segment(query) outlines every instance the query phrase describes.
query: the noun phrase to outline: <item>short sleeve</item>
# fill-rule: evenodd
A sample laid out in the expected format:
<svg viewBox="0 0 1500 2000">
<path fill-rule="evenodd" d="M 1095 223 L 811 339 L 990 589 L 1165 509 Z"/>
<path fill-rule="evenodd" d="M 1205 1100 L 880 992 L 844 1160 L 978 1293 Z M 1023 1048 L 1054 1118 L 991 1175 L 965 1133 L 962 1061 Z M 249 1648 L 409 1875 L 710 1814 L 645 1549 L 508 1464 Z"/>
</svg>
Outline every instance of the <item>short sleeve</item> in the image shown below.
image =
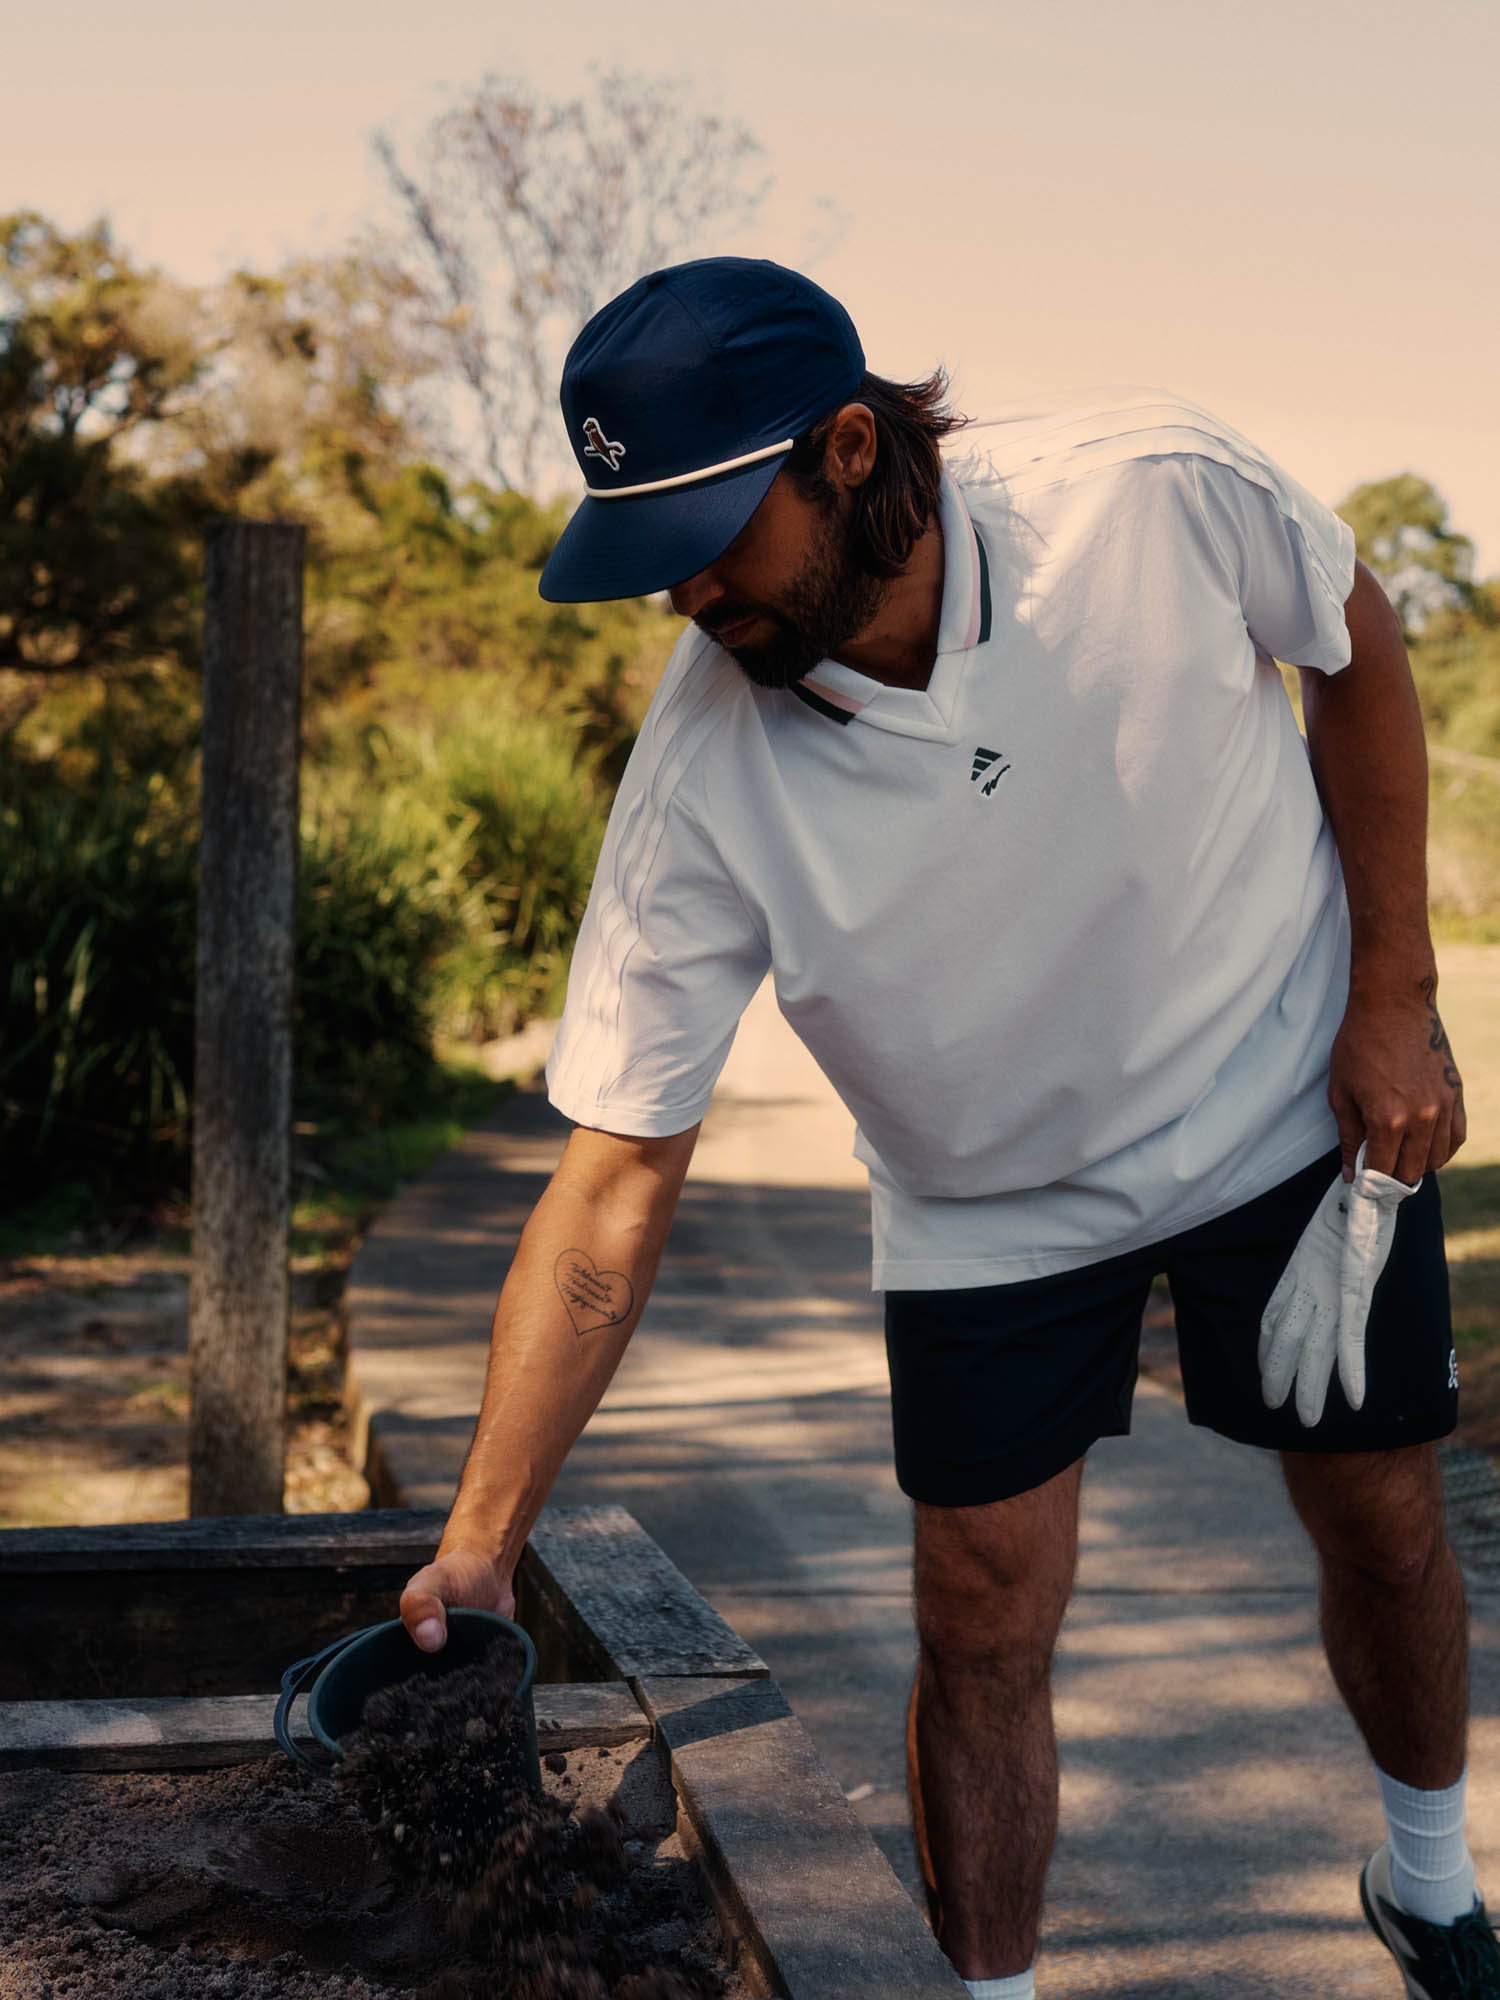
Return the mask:
<svg viewBox="0 0 1500 2000">
<path fill-rule="evenodd" d="M 681 801 L 639 767 L 651 761 L 643 738 L 617 795 L 570 971 L 565 1010 L 546 1073 L 551 1102 L 573 1122 L 632 1136 L 659 1137 L 685 1130 L 702 1118 L 745 1007 L 770 965 L 767 947 L 709 836 Z"/>
<path fill-rule="evenodd" d="M 1191 461 L 1198 500 L 1210 535 L 1238 592 L 1247 628 L 1259 647 L 1279 661 L 1332 673 L 1347 665 L 1352 652 L 1343 609 L 1354 583 L 1355 538 L 1347 523 L 1276 466 L 1262 457 L 1232 466 L 1214 456 L 1193 454 Z"/>
</svg>

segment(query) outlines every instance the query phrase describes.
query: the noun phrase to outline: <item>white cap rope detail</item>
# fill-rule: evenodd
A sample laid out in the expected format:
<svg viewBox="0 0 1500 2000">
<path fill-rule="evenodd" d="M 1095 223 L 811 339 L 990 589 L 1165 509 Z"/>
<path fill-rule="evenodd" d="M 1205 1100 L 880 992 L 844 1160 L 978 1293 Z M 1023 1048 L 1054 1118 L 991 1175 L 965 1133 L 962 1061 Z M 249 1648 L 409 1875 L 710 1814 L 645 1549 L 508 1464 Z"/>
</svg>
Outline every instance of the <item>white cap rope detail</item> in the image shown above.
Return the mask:
<svg viewBox="0 0 1500 2000">
<path fill-rule="evenodd" d="M 588 497 L 603 500 L 633 497 L 688 486 L 731 471 L 760 462 L 790 449 L 796 440 L 790 438 L 713 465 L 664 479 L 605 489 L 589 485 L 585 487 Z"/>
</svg>

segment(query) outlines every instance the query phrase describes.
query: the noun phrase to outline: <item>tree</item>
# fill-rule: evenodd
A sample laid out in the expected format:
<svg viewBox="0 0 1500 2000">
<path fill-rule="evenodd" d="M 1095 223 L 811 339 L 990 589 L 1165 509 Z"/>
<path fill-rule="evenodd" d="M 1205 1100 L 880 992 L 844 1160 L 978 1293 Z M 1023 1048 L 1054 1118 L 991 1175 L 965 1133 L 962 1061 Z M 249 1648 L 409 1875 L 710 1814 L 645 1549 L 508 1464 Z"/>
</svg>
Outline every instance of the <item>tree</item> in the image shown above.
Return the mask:
<svg viewBox="0 0 1500 2000">
<path fill-rule="evenodd" d="M 386 472 L 431 448 L 441 433 L 436 382 L 446 358 L 436 351 L 420 323 L 419 305 L 411 282 L 388 259 L 347 251 L 324 258 L 293 261 L 271 275 L 240 271 L 200 297 L 202 357 L 193 396 L 180 400 L 170 423 L 156 430 L 148 457 L 156 475 L 193 478 L 222 511 L 259 510 L 304 515 L 324 503 L 329 488 L 362 471 Z"/>
<path fill-rule="evenodd" d="M 50 676 L 83 670 L 105 676 L 138 671 L 180 646 L 190 569 L 177 494 L 148 479 L 129 459 L 130 438 L 169 419 L 192 389 L 201 361 L 193 295 L 156 273 L 138 270 L 116 247 L 104 221 L 71 238 L 35 213 L 0 216 L 0 667 L 7 685 L 0 692 L 0 733 L 33 705 Z"/>
<path fill-rule="evenodd" d="M 435 119 L 425 136 L 420 166 L 407 167 L 389 133 L 378 136 L 375 148 L 407 219 L 417 280 L 427 295 L 431 323 L 478 408 L 487 474 L 503 488 L 535 491 L 539 477 L 563 463 L 561 436 L 551 436 L 562 355 L 581 323 L 640 275 L 691 253 L 712 233 L 719 242 L 750 222 L 768 191 L 761 147 L 745 127 L 702 110 L 690 83 L 612 71 L 594 75 L 589 94 L 558 103 L 543 101 L 519 81 L 489 76 L 475 94 Z"/>
<path fill-rule="evenodd" d="M 1355 487 L 1337 510 L 1355 532 L 1358 557 L 1378 576 L 1399 617 L 1408 642 L 1420 633 L 1432 614 L 1444 610 L 1468 611 L 1476 603 L 1472 576 L 1474 546 L 1470 538 L 1449 528 L 1447 504 L 1429 481 L 1409 472 Z"/>
<path fill-rule="evenodd" d="M 312 532 L 314 570 L 366 534 L 368 483 L 391 481 L 439 437 L 440 357 L 428 343 L 410 281 L 386 261 L 352 253 L 291 264 L 271 276 L 239 271 L 215 288 L 191 289 L 131 263 L 102 220 L 74 236 L 26 211 L 0 218 L 0 737 L 63 700 L 75 749 L 90 707 L 113 760 L 175 764 L 193 743 L 202 527 L 211 516 L 238 513 L 304 519 Z M 364 664 L 333 634 L 310 651 L 312 693 L 328 691 Z"/>
</svg>

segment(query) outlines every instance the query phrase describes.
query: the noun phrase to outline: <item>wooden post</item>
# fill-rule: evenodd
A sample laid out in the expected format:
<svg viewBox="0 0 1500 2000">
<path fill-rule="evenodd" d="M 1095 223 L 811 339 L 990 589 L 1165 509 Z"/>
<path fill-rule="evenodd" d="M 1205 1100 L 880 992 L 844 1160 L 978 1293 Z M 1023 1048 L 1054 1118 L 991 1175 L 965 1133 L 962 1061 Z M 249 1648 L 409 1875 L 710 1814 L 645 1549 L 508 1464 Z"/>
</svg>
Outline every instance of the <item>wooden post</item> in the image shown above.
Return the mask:
<svg viewBox="0 0 1500 2000">
<path fill-rule="evenodd" d="M 291 1023 L 297 852 L 304 528 L 292 524 L 221 520 L 207 531 L 202 756 L 201 861 L 198 928 L 192 1269 L 189 1308 L 191 1390 L 190 1505 L 193 1514 L 264 1514 L 282 1511 L 289 1286 Z"/>
</svg>

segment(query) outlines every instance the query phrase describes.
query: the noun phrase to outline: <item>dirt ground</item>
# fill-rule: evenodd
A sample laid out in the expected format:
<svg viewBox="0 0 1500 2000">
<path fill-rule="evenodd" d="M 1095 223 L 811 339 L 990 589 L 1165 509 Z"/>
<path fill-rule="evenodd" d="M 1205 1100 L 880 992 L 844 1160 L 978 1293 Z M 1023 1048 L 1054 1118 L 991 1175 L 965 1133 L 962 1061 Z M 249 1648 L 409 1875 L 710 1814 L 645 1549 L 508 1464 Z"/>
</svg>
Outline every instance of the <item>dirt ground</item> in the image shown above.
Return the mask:
<svg viewBox="0 0 1500 2000">
<path fill-rule="evenodd" d="M 506 1849 L 528 1863 L 488 1885 L 530 1897 L 508 1958 L 463 1894 L 410 1881 L 394 1869 L 351 1798 L 329 1780 L 305 1775 L 280 1758 L 219 1771 L 173 1774 L 0 1773 L 0 2000 L 283 2000 L 499 2000 L 748 2000 L 692 1862 L 675 1830 L 675 1800 L 657 1761 L 637 1745 L 548 1754 L 536 1822 L 552 1837 L 544 1849 L 529 1826 Z M 573 1881 L 580 1915 L 557 1935 Z M 499 1922 L 515 1912 L 484 1909 Z M 620 1968 L 608 1979 L 595 1963 Z"/>
<path fill-rule="evenodd" d="M 187 1306 L 189 1267 L 187 1250 L 150 1242 L 128 1250 L 0 1260 L 0 1527 L 176 1519 L 188 1513 L 187 1434 L 188 1402 Z M 343 1401 L 345 1342 L 340 1306 L 344 1260 L 308 1259 L 294 1274 L 285 1506 L 293 1513 L 350 1511 L 367 1505 L 369 1489 L 349 1460 L 350 1425 Z"/>
</svg>

